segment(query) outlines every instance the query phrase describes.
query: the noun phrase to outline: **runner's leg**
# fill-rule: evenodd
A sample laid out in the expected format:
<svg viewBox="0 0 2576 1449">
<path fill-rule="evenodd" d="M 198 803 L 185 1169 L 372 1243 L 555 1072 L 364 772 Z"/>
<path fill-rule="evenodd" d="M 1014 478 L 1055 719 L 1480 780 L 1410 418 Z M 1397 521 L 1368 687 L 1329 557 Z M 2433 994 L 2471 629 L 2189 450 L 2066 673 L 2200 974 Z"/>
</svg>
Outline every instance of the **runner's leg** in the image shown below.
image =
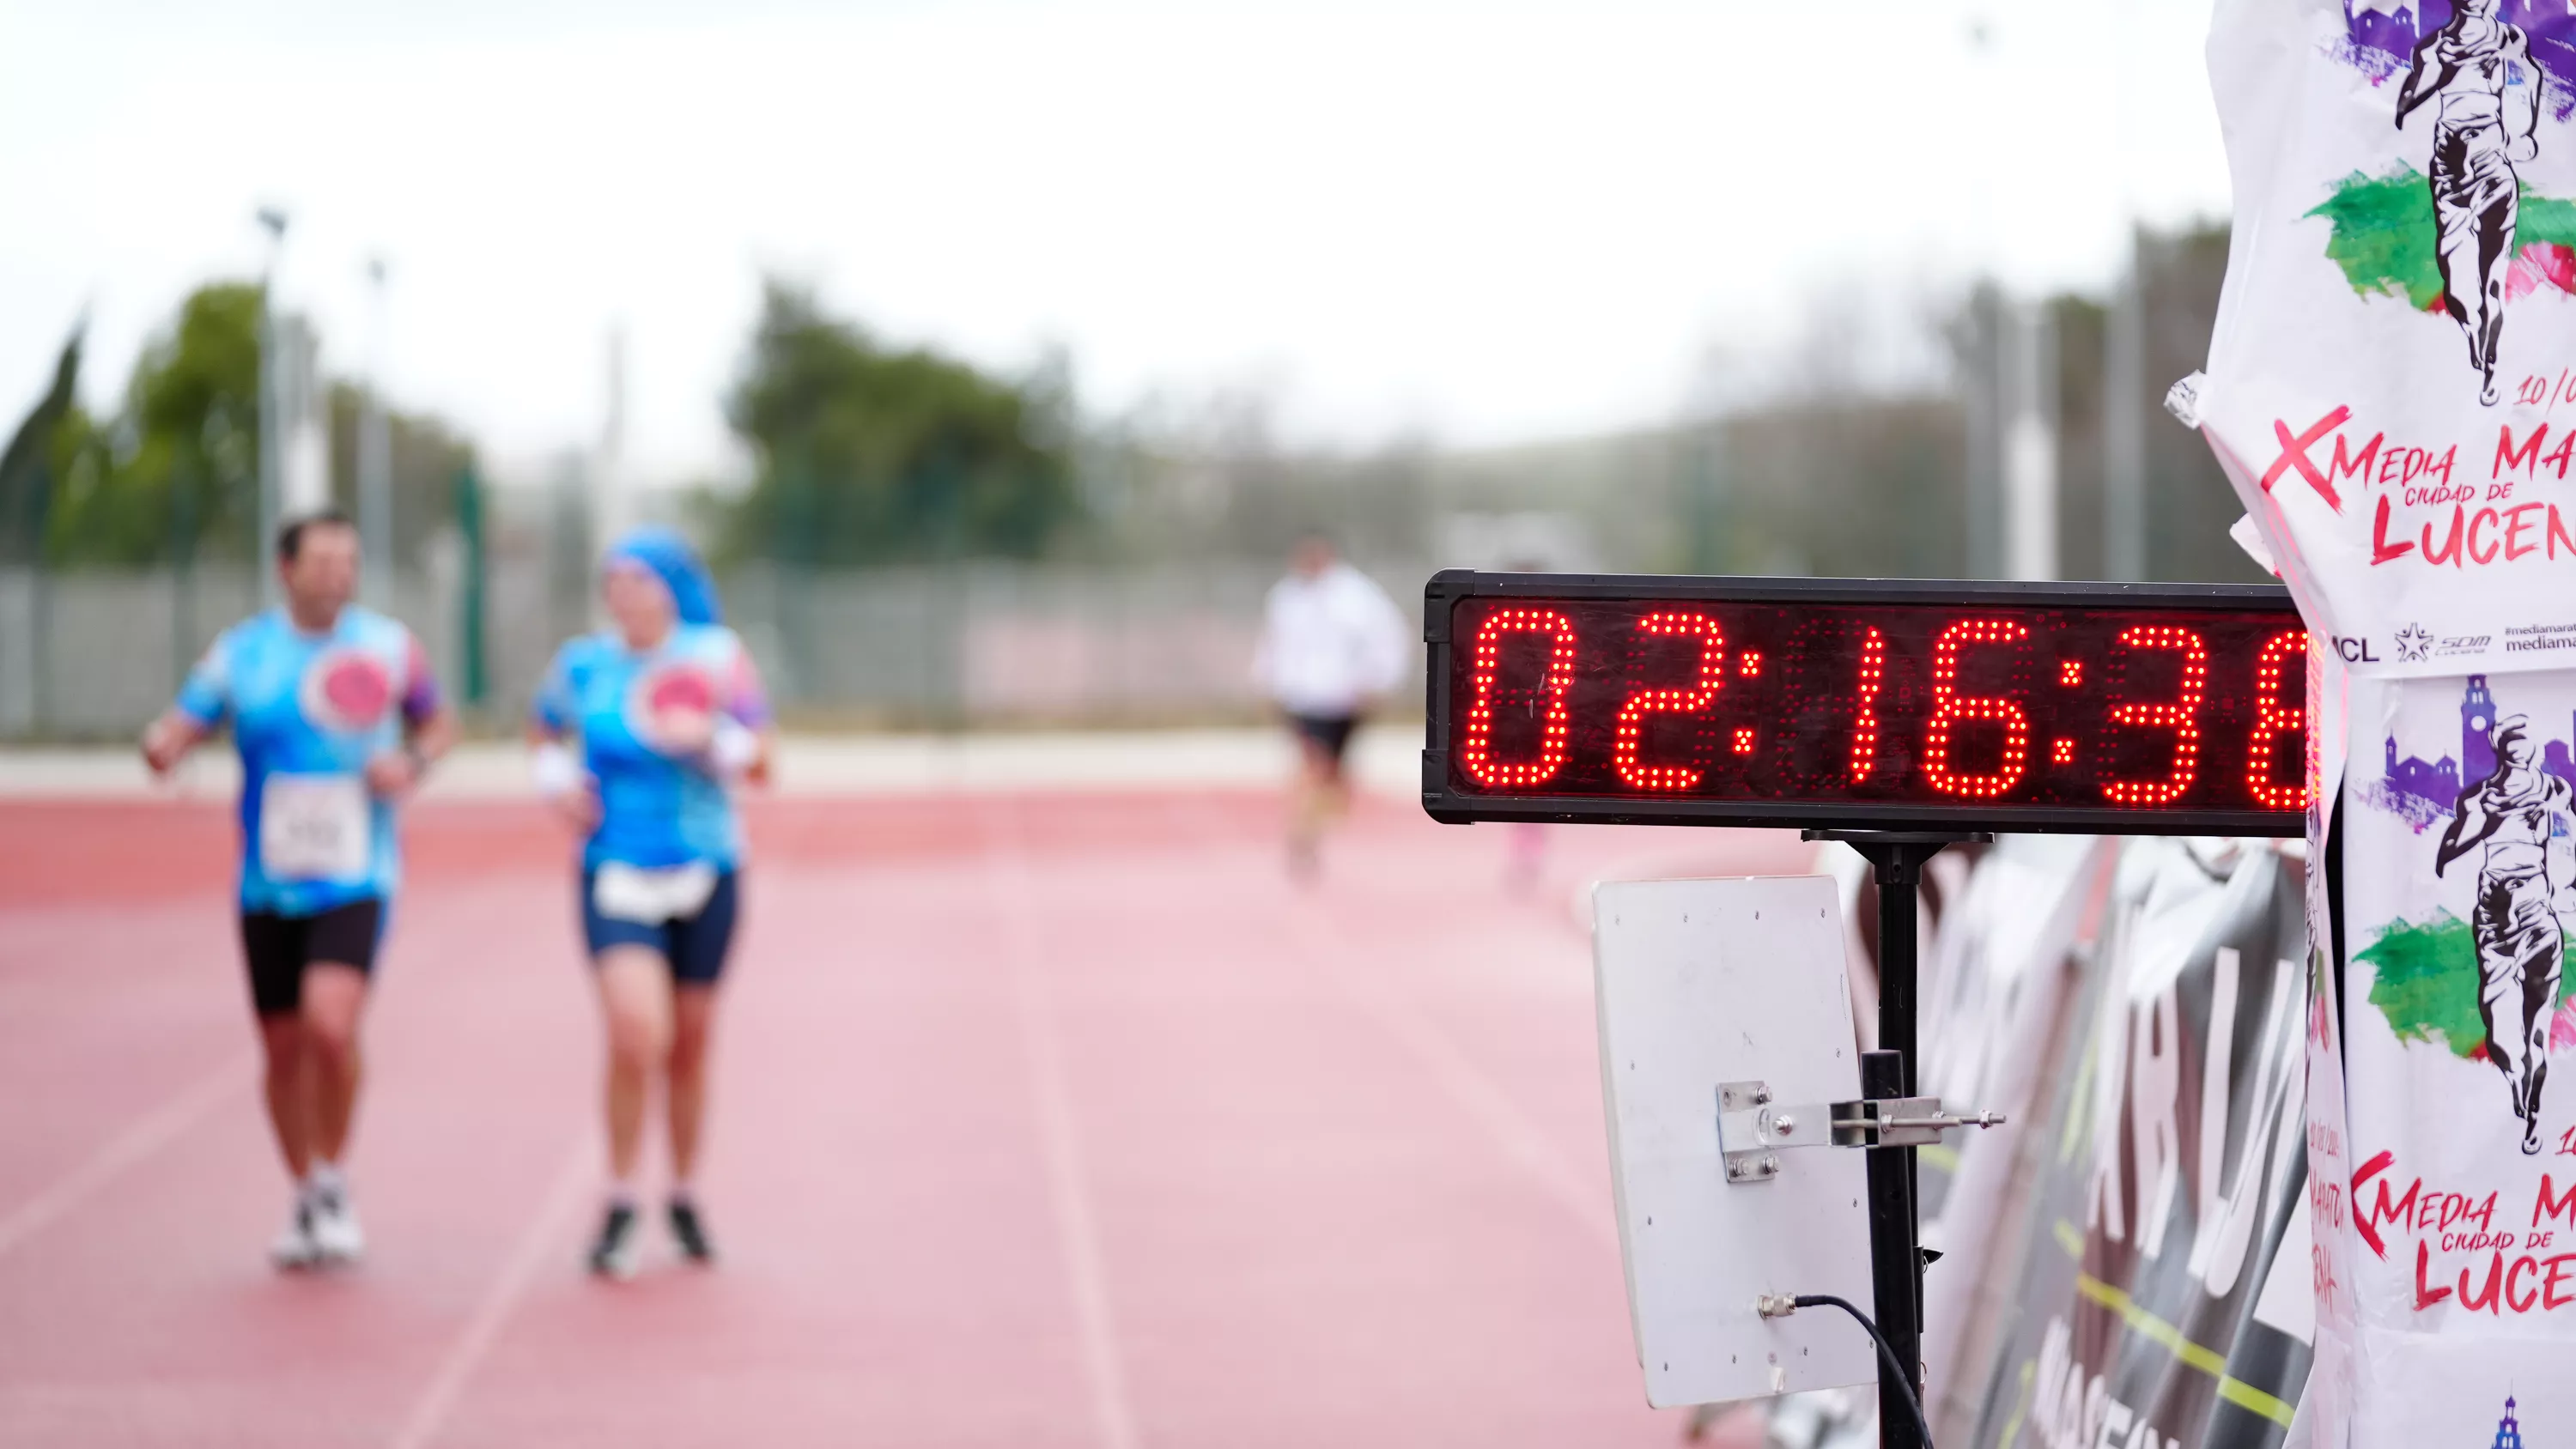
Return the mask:
<svg viewBox="0 0 2576 1449">
<path fill-rule="evenodd" d="M 240 916 L 239 929 L 264 1058 L 264 1095 L 276 1142 L 293 1179 L 301 1185 L 311 1161 L 312 1097 L 307 1075 L 306 1042 L 301 1015 L 301 994 L 307 922 L 267 912 L 245 912 Z"/>
<path fill-rule="evenodd" d="M 1332 763 L 1328 753 L 1303 721 L 1290 721 L 1297 752 L 1292 792 L 1288 847 L 1292 872 L 1303 875 L 1312 871 L 1325 818 Z"/>
<path fill-rule="evenodd" d="M 617 944 L 598 953 L 597 977 L 607 1034 L 605 1098 L 611 1178 L 619 1189 L 631 1192 L 640 1159 L 645 1114 L 652 1077 L 669 1059 L 672 1037 L 672 987 L 670 969 L 661 951 L 643 945 Z"/>
<path fill-rule="evenodd" d="M 1338 820 L 1348 812 L 1349 794 L 1344 758 L 1356 726 L 1356 720 L 1339 721 L 1327 740 L 1316 742 L 1321 768 L 1321 788 L 1327 821 Z"/>
<path fill-rule="evenodd" d="M 306 968 L 302 991 L 301 1023 L 306 1040 L 311 1083 L 312 1121 L 311 1156 L 323 1163 L 337 1164 L 343 1157 L 350 1132 L 362 1071 L 357 1033 L 367 988 L 367 976 L 357 967 L 336 962 L 315 962 Z"/>
<path fill-rule="evenodd" d="M 667 1067 L 666 1104 L 674 1184 L 684 1186 L 694 1183 L 705 1101 L 708 1046 L 716 995 L 714 984 L 684 984 L 673 991 L 673 1025 Z"/>
<path fill-rule="evenodd" d="M 260 1015 L 258 1023 L 265 1067 L 264 1096 L 275 1139 L 291 1177 L 300 1184 L 310 1168 L 313 1110 L 306 1058 L 306 1034 L 301 1015 L 292 1011 Z"/>
<path fill-rule="evenodd" d="M 674 1241 L 685 1259 L 700 1265 L 713 1264 L 716 1256 L 694 1188 L 705 1112 L 707 1064 L 717 986 L 725 967 L 739 907 L 739 877 L 727 871 L 695 917 L 672 923 L 669 958 L 673 985 L 673 1031 L 667 1063 L 665 1110 L 673 1167 L 666 1213 Z"/>
<path fill-rule="evenodd" d="M 287 1225 L 270 1246 L 270 1258 L 279 1268 L 298 1269 L 314 1263 L 318 1252 L 307 1182 L 315 1157 L 315 1066 L 303 1014 L 303 978 L 311 921 L 267 912 L 244 912 L 239 923 L 264 1061 L 264 1097 L 275 1139 L 295 1187 Z"/>
</svg>

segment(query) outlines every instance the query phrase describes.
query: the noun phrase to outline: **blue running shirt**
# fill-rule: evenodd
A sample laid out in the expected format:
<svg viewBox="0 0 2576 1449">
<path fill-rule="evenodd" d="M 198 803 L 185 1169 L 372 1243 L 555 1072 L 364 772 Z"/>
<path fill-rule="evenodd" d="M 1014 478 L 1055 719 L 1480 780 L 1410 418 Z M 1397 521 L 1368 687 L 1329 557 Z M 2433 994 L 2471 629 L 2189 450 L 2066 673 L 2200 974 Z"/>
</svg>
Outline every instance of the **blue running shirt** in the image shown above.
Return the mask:
<svg viewBox="0 0 2576 1449">
<path fill-rule="evenodd" d="M 368 792 L 362 772 L 369 759 L 401 748 L 405 723 L 422 723 L 439 709 L 439 693 L 420 646 L 403 624 L 353 605 L 323 634 L 304 633 L 283 609 L 272 609 L 226 629 L 186 680 L 176 699 L 176 709 L 208 730 L 228 720 L 242 764 L 240 904 L 244 910 L 303 918 L 371 897 L 391 902 L 400 876 L 394 806 Z"/>
<path fill-rule="evenodd" d="M 769 709 L 758 675 L 737 634 L 721 625 L 678 625 L 657 648 L 639 654 L 613 631 L 577 638 L 561 647 L 534 702 L 534 718 L 549 733 L 579 735 L 583 758 L 598 791 L 602 819 L 583 849 L 585 869 L 610 861 L 647 869 L 701 863 L 730 870 L 743 855 L 738 817 L 724 785 L 703 761 L 665 751 L 656 741 L 655 719 L 673 713 L 723 714 L 755 730 L 769 723 Z"/>
</svg>

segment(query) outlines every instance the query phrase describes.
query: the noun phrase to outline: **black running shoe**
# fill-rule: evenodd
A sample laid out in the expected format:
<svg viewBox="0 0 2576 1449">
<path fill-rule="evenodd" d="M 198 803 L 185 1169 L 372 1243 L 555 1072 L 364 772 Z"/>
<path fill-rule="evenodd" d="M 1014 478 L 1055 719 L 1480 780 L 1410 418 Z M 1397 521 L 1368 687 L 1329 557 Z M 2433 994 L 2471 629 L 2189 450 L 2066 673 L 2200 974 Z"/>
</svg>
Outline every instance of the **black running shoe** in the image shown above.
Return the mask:
<svg viewBox="0 0 2576 1449">
<path fill-rule="evenodd" d="M 594 1275 L 621 1280 L 632 1278 L 637 1271 L 636 1210 L 631 1204 L 617 1203 L 608 1208 L 595 1241 L 588 1255 L 588 1268 Z"/>
<path fill-rule="evenodd" d="M 711 1265 L 715 1259 L 715 1252 L 694 1203 L 676 1199 L 668 1203 L 668 1220 L 671 1233 L 683 1256 L 695 1265 Z"/>
</svg>

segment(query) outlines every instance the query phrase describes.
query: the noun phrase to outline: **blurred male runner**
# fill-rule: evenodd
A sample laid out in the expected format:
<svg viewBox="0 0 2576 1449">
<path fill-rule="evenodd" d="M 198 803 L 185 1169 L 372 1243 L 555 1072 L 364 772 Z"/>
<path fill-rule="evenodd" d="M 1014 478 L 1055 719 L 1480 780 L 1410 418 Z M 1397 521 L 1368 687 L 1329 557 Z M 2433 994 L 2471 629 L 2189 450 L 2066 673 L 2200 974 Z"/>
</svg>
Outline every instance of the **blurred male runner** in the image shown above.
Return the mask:
<svg viewBox="0 0 2576 1449">
<path fill-rule="evenodd" d="M 173 706 L 145 731 L 141 749 L 152 771 L 165 775 L 193 747 L 229 721 L 242 766 L 240 930 L 266 1064 L 265 1093 L 271 1124 L 296 1188 L 290 1222 L 271 1250 L 281 1268 L 356 1261 L 365 1242 L 341 1165 L 360 1083 L 359 1018 L 400 872 L 394 806 L 454 740 L 455 728 L 416 640 L 402 624 L 353 604 L 360 539 L 346 516 L 328 509 L 287 524 L 275 544 L 285 603 L 227 629 L 186 679 Z"/>
<path fill-rule="evenodd" d="M 561 646 L 535 702 L 530 731 L 537 787 L 584 838 L 578 879 L 579 909 L 608 1035 L 605 1104 L 611 1178 L 603 1218 L 587 1260 L 594 1274 L 624 1279 L 637 1268 L 638 1176 L 649 1087 L 661 1077 L 672 1162 L 666 1220 L 684 1257 L 704 1265 L 715 1257 L 692 1181 L 702 1138 L 708 1049 L 715 999 L 737 918 L 742 835 L 728 784 L 766 778 L 769 706 L 740 637 L 722 625 L 713 583 L 687 543 L 666 529 L 637 529 L 607 551 L 600 580 L 612 627 Z"/>
<path fill-rule="evenodd" d="M 1290 868 L 1300 878 L 1313 875 L 1323 827 L 1348 806 L 1343 759 L 1354 731 L 1373 702 L 1398 683 L 1406 666 L 1409 638 L 1402 613 L 1372 580 L 1339 558 L 1330 539 L 1317 532 L 1301 538 L 1291 554 L 1291 572 L 1269 591 L 1255 674 L 1290 724 L 1299 752 L 1288 838 Z"/>
</svg>

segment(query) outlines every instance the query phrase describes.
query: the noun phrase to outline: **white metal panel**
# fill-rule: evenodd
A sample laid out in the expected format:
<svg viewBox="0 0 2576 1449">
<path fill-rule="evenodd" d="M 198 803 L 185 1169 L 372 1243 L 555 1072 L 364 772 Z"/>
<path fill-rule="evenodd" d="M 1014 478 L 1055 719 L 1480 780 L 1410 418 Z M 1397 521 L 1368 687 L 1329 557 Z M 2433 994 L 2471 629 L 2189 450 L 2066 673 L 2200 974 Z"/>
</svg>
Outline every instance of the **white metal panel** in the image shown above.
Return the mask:
<svg viewBox="0 0 2576 1449">
<path fill-rule="evenodd" d="M 1760 1294 L 1834 1293 L 1869 1311 L 1871 1291 L 1863 1151 L 1822 1147 L 1783 1151 L 1779 1176 L 1767 1182 L 1728 1184 L 1717 1135 L 1717 1084 L 1760 1079 L 1782 1104 L 1857 1099 L 1859 1074 L 1835 889 L 1828 876 L 1605 883 L 1594 897 L 1597 1006 L 1614 1187 L 1635 1337 L 1651 1405 L 1666 1407 L 1875 1382 L 1876 1353 L 1859 1326 L 1831 1308 L 1766 1321 L 1753 1308 Z"/>
</svg>

